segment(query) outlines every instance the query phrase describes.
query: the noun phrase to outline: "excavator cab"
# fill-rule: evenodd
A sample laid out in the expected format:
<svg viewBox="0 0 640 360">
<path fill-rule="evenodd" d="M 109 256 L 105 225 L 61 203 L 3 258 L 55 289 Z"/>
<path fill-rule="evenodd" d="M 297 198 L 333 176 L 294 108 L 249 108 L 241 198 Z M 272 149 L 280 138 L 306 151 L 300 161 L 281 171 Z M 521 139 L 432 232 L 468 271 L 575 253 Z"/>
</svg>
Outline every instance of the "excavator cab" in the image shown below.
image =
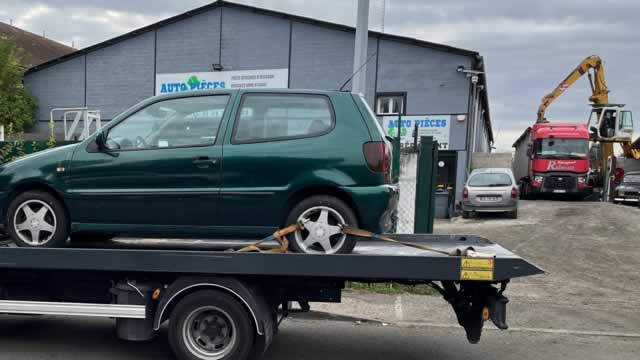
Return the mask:
<svg viewBox="0 0 640 360">
<path fill-rule="evenodd" d="M 606 140 L 619 142 L 622 141 L 630 141 L 633 134 L 633 120 L 631 111 L 622 110 L 623 105 L 611 104 L 601 106 L 594 104 L 588 124 L 591 134 L 592 140 Z"/>
</svg>

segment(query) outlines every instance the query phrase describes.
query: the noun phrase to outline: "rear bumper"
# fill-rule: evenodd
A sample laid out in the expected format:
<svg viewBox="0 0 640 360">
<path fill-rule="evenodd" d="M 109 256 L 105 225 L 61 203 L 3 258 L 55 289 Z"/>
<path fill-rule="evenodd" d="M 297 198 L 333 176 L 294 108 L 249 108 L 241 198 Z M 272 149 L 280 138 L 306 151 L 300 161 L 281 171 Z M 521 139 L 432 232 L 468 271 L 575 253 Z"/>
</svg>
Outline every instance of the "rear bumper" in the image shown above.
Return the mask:
<svg viewBox="0 0 640 360">
<path fill-rule="evenodd" d="M 506 204 L 492 205 L 486 204 L 488 205 L 478 205 L 463 201 L 462 204 L 462 211 L 479 212 L 510 212 L 518 209 L 518 204 L 517 199 L 516 201 L 512 201 Z"/>
<path fill-rule="evenodd" d="M 360 227 L 367 230 L 380 233 L 387 233 L 393 231 L 397 221 L 397 211 L 399 200 L 399 188 L 397 184 L 386 184 L 388 185 L 348 187 L 341 188 L 348 193 L 355 203 L 358 210 L 360 221 Z"/>
</svg>

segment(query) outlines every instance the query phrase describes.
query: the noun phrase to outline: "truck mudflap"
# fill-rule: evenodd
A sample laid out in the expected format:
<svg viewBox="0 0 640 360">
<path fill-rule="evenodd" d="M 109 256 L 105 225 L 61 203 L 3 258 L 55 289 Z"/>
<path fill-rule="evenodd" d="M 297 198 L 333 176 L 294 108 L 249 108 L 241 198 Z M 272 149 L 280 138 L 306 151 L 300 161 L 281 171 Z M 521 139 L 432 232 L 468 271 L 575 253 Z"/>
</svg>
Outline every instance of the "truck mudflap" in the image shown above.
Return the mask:
<svg viewBox="0 0 640 360">
<path fill-rule="evenodd" d="M 509 328 L 506 322 L 506 306 L 509 300 L 501 294 L 506 288 L 506 282 L 503 282 L 499 290 L 491 284 L 471 282 L 463 282 L 457 283 L 449 281 L 445 281 L 439 290 L 445 299 L 452 307 L 456 315 L 459 325 L 465 329 L 467 338 L 470 343 L 475 344 L 479 342 L 485 321 L 491 320 L 498 329 L 505 330 Z"/>
</svg>

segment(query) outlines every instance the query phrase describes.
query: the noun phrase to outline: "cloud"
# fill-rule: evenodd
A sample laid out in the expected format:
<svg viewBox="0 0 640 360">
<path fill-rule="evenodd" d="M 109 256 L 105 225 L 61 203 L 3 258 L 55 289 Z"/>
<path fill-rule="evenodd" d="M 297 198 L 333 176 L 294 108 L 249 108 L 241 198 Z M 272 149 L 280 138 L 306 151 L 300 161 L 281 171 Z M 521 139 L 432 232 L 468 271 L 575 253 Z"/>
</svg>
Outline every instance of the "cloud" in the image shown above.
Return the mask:
<svg viewBox="0 0 640 360">
<path fill-rule="evenodd" d="M 387 32 L 479 51 L 485 58 L 492 119 L 495 133 L 500 134 L 498 141 L 510 145 L 525 128 L 534 122 L 540 98 L 552 90 L 586 55 L 597 54 L 604 58 L 612 102 L 626 103 L 628 109 L 640 109 L 640 100 L 635 96 L 640 77 L 635 63 L 640 54 L 640 24 L 636 21 L 640 10 L 640 0 L 615 0 L 604 3 L 598 0 L 567 0 L 550 2 L 546 0 L 432 0 L 371 0 L 370 28 Z M 75 43 L 85 47 L 154 22 L 209 3 L 209 0 L 113 0 L 106 2 L 102 0 L 9 0 L 0 11 L 1 17 L 13 16 L 14 24 L 36 33 L 46 32 L 47 36 L 67 44 Z M 355 23 L 356 1 L 334 0 L 313 1 L 303 0 L 233 0 L 240 3 L 350 25 Z M 547 114 L 552 121 L 586 122 L 590 108 L 587 102 L 590 91 L 587 79 L 581 79 L 549 108 Z"/>
</svg>

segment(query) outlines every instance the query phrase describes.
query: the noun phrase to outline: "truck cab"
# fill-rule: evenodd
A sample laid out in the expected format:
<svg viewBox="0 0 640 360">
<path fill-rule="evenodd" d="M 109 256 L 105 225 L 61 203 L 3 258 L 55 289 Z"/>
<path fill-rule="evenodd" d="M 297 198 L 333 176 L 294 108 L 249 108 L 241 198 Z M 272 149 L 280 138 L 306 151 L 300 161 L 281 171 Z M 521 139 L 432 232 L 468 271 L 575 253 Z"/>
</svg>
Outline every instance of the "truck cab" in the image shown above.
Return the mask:
<svg viewBox="0 0 640 360">
<path fill-rule="evenodd" d="M 514 164 L 514 168 L 519 167 L 524 170 L 526 165 L 526 174 L 520 177 L 521 193 L 526 196 L 532 196 L 538 194 L 575 194 L 585 196 L 591 192 L 588 176 L 589 172 L 589 133 L 586 125 L 570 123 L 539 123 L 533 125 L 529 133 L 529 140 L 526 146 L 526 157 L 520 157 L 516 154 L 516 159 L 526 158 L 526 164 Z M 524 150 L 524 146 L 516 146 L 516 152 Z"/>
</svg>

